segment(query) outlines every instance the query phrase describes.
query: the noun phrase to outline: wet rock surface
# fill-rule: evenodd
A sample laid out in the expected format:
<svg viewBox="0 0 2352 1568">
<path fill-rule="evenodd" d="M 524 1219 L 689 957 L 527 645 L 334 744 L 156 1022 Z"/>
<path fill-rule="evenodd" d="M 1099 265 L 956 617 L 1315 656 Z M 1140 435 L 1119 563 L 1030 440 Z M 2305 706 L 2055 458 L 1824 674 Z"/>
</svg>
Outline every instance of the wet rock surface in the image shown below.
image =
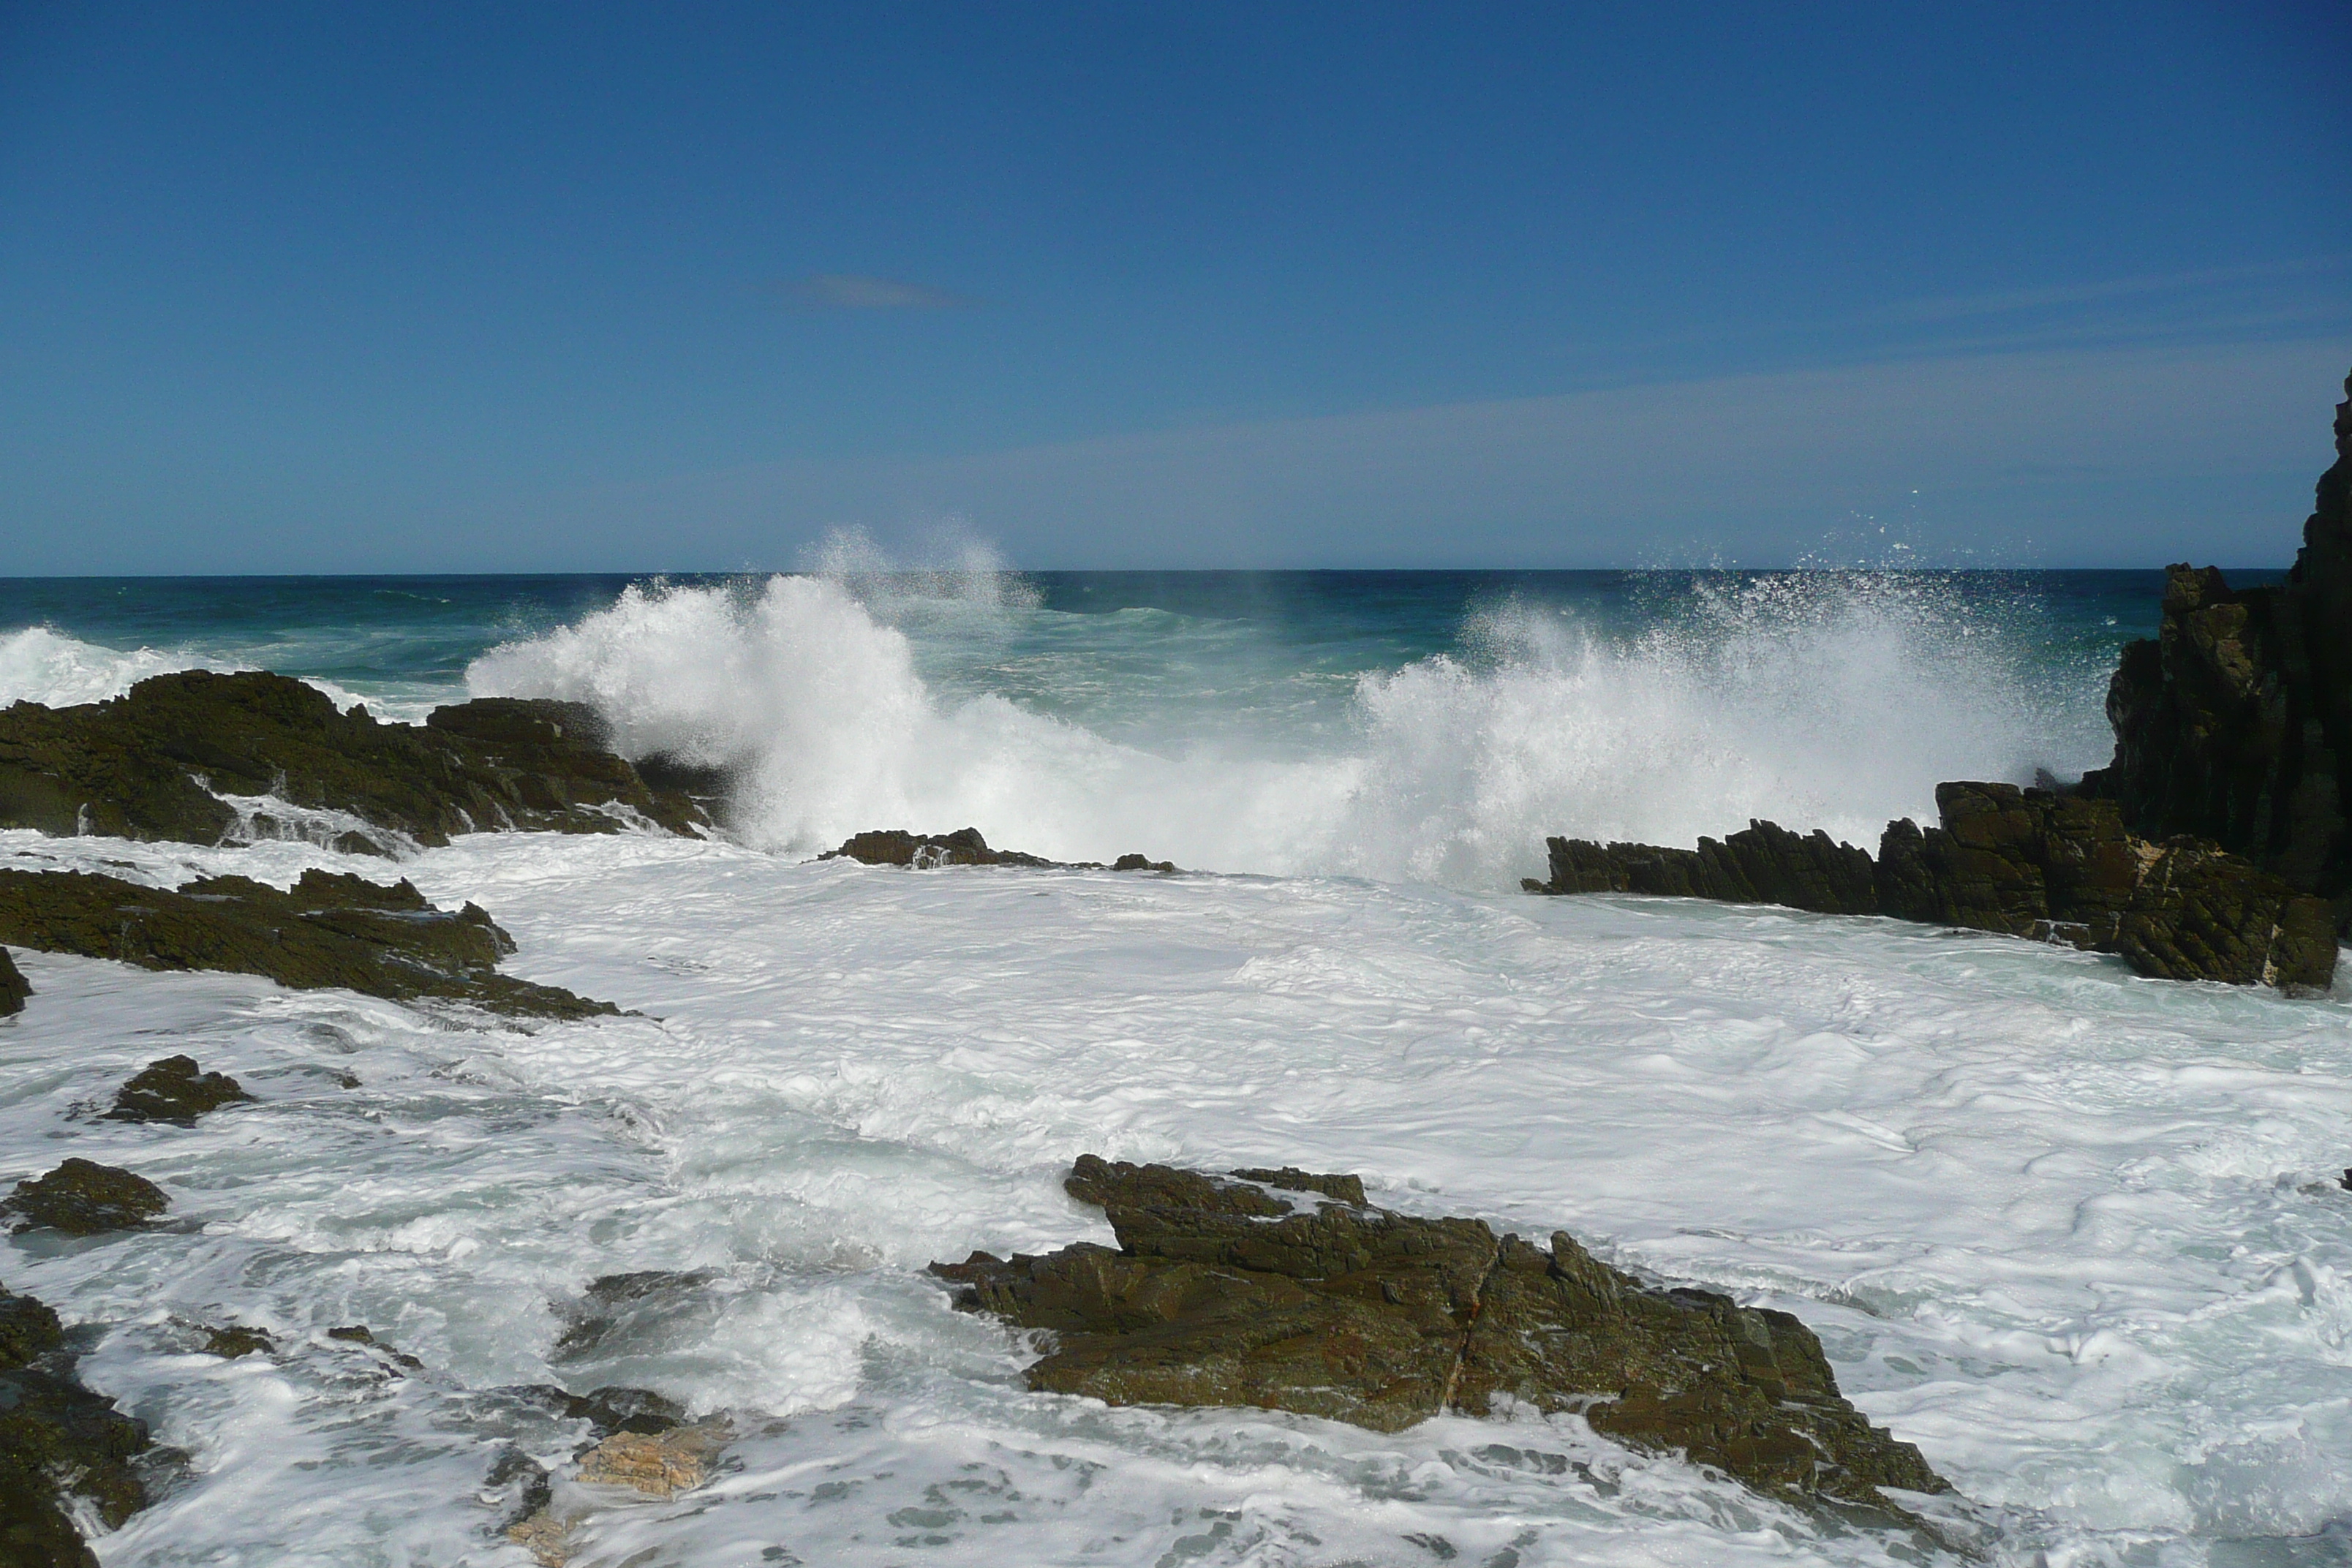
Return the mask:
<svg viewBox="0 0 2352 1568">
<path fill-rule="evenodd" d="M 150 1500 L 134 1461 L 151 1447 L 146 1428 L 79 1384 L 60 1321 L 45 1304 L 0 1288 L 0 1563 L 85 1568 L 97 1561 L 75 1527 L 69 1510 L 78 1500 L 89 1506 L 107 1527 L 116 1529 Z"/>
<path fill-rule="evenodd" d="M 2194 835 L 2256 862 L 2299 890 L 2329 900 L 2338 932 L 2352 933 L 2352 400 L 2335 414 L 2336 461 L 2320 479 L 2295 563 L 2285 584 L 2232 591 L 2219 570 L 2169 567 L 2159 636 L 2127 646 L 2110 686 L 2106 707 L 2117 744 L 2110 765 L 2083 780 L 2083 792 L 2116 801 L 2128 827 L 2146 837 Z"/>
<path fill-rule="evenodd" d="M 1797 1319 L 1696 1289 L 1657 1290 L 1597 1261 L 1562 1232 L 1541 1248 L 1469 1219 L 1407 1216 L 1364 1205 L 1358 1179 L 1276 1169 L 1223 1176 L 1081 1156 L 1065 1184 L 1075 1198 L 1102 1206 L 1120 1245 L 1077 1244 L 1044 1257 L 974 1255 L 931 1269 L 957 1287 L 957 1305 L 1055 1334 L 1053 1350 L 1026 1373 L 1032 1388 L 1128 1403 L 1285 1409 L 1393 1432 L 1444 1411 L 1485 1416 L 1501 1398 L 1585 1415 L 1596 1429 L 1645 1450 L 1679 1450 L 1762 1490 L 1885 1506 L 1878 1489 L 1948 1490 L 1913 1447 L 1874 1426 L 1841 1395 L 1815 1337 Z"/>
<path fill-rule="evenodd" d="M 32 994 L 31 986 L 17 968 L 5 948 L 0 948 L 0 1017 L 20 1013 Z"/>
<path fill-rule="evenodd" d="M 141 1226 L 168 1210 L 169 1199 L 160 1187 L 129 1171 L 73 1157 L 40 1177 L 22 1180 L 9 1197 L 0 1201 L 0 1216 L 16 1231 L 47 1228 L 75 1236 L 89 1236 Z"/>
<path fill-rule="evenodd" d="M 1937 789 L 1940 825 L 1923 828 L 1906 817 L 1887 826 L 1876 857 L 1817 832 L 1802 837 L 1767 821 L 1692 850 L 1549 838 L 1549 879 L 1524 886 L 1544 893 L 1630 892 L 1778 904 L 1825 913 L 1873 914 L 2054 941 L 2119 955 L 2143 976 L 2326 990 L 2338 956 L 2334 918 L 2327 905 L 2242 858 L 2185 836 L 2155 843 L 2128 832 L 2116 801 L 2000 784 L 1948 782 Z"/>
<path fill-rule="evenodd" d="M 194 1058 L 182 1054 L 157 1060 L 122 1084 L 104 1119 L 131 1122 L 164 1122 L 191 1127 L 198 1117 L 229 1104 L 254 1100 L 232 1077 L 219 1072 L 204 1072 Z"/>
<path fill-rule="evenodd" d="M 604 726 L 585 705 L 533 700 L 483 699 L 436 710 L 423 726 L 378 722 L 362 708 L 343 714 L 316 688 L 275 674 L 186 671 L 148 679 L 113 700 L 58 710 L 21 701 L 0 712 L 0 826 L 215 845 L 239 826 L 239 811 L 218 796 L 271 796 L 300 809 L 345 813 L 423 845 L 445 844 L 453 834 L 507 827 L 577 832 L 617 832 L 634 817 L 683 834 L 709 826 L 709 812 L 683 790 L 651 788 L 628 762 L 604 749 Z M 353 831 L 336 840 L 337 848 L 382 852 L 381 836 Z"/>
<path fill-rule="evenodd" d="M 358 877 L 310 870 L 288 892 L 237 876 L 213 877 L 165 891 L 89 872 L 0 870 L 0 939 L 23 947 L 114 960 L 156 970 L 213 970 L 261 975 L 294 989 L 341 987 L 396 1001 L 435 998 L 468 1003 L 506 1015 L 575 1018 L 617 1013 L 615 1006 L 497 973 L 497 964 L 515 945 L 485 911 L 469 902 L 455 912 L 436 909 L 407 880 L 387 887 Z"/>
<path fill-rule="evenodd" d="M 868 865 L 927 869 L 946 866 L 1011 866 L 1061 869 L 1105 869 L 1175 874 L 1179 868 L 1169 861 L 1154 861 L 1140 854 L 1123 855 L 1108 867 L 1099 862 L 1060 862 L 1022 852 L 992 848 L 977 828 L 966 827 L 946 835 L 918 835 L 902 829 L 870 830 L 852 837 L 837 848 L 820 855 L 819 859 L 849 858 Z"/>
</svg>

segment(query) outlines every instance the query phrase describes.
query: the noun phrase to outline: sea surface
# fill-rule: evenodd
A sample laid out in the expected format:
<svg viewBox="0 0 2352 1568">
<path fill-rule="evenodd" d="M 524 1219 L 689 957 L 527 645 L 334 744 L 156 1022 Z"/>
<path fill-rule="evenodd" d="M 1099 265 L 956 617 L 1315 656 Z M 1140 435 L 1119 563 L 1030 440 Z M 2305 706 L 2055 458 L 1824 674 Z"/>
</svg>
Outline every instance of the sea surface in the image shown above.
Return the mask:
<svg viewBox="0 0 2352 1568">
<path fill-rule="evenodd" d="M 286 884 L 310 866 L 412 879 L 436 902 L 479 901 L 518 939 L 511 972 L 616 1002 L 635 1016 L 523 1028 L 457 1010 L 26 953 L 32 1005 L 0 1027 L 0 1181 L 78 1155 L 139 1169 L 173 1194 L 173 1225 L 132 1237 L 0 1239 L 0 1279 L 83 1324 L 84 1374 L 184 1453 L 163 1500 L 97 1546 L 113 1564 L 518 1564 L 493 1468 L 513 1447 L 560 1469 L 581 1434 L 501 1389 L 648 1385 L 733 1425 L 717 1480 L 665 1502 L 558 1484 L 580 1567 L 886 1564 L 1392 1565 L 1961 1563 L 2241 1568 L 2352 1563 L 2352 986 L 2322 999 L 2136 979 L 2114 958 L 1903 923 L 1670 900 L 1528 898 L 1549 833 L 1685 845 L 1762 816 L 1871 845 L 1890 816 L 1930 816 L 1940 779 L 2072 777 L 2107 760 L 2103 695 L 2121 644 L 2155 629 L 2160 573 L 907 574 L 847 560 L 805 576 L 0 581 L 0 700 L 94 701 L 168 668 L 273 668 L 395 719 L 472 694 L 552 695 L 595 704 L 626 752 L 674 752 L 733 770 L 739 805 L 724 837 L 478 835 L 388 864 L 290 840 L 206 847 L 0 832 L 0 865 L 98 868 L 164 885 L 229 869 Z M 1576 1417 L 1443 1418 L 1395 1436 L 1265 1412 L 1116 1409 L 1024 1390 L 1027 1342 L 950 1308 L 925 1263 L 1109 1237 L 1057 1184 L 1075 1154 L 1360 1172 L 1377 1203 L 1539 1235 L 1564 1226 L 1617 1266 L 1795 1311 L 1820 1333 L 1847 1394 L 1953 1480 L 1925 1531 L 1801 1510 L 1597 1437 Z M 1140 851 L 1192 873 L 870 868 L 812 857 L 862 828 L 970 826 L 1000 846 L 1076 860 Z M 178 1050 L 234 1074 L 261 1099 L 180 1130 L 93 1119 L 130 1071 Z M 648 1268 L 689 1274 L 599 1338 L 565 1337 L 591 1279 Z M 227 1362 L 200 1352 L 203 1325 L 265 1328 L 278 1350 Z M 419 1367 L 324 1333 L 359 1321 Z"/>
</svg>

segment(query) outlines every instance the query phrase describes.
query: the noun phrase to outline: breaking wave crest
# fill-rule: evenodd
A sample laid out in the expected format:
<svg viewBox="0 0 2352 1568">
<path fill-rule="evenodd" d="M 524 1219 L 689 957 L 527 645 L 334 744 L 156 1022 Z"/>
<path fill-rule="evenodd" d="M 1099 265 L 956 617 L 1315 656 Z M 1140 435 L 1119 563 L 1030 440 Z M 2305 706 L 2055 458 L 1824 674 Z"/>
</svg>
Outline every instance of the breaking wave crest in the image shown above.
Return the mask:
<svg viewBox="0 0 2352 1568">
<path fill-rule="evenodd" d="M 1539 604 L 1506 603 L 1478 616 L 1461 651 L 1359 677 L 1342 739 L 1307 757 L 1234 739 L 1147 750 L 993 694 L 952 695 L 923 673 L 926 650 L 948 637 L 968 651 L 1009 643 L 1048 611 L 996 569 L 909 578 L 863 569 L 729 587 L 641 587 L 559 631 L 491 649 L 467 671 L 471 691 L 586 700 L 605 715 L 625 753 L 671 752 L 735 772 L 737 832 L 761 847 L 805 853 L 871 826 L 979 827 L 994 842 L 1058 858 L 1100 859 L 1135 849 L 1226 872 L 1351 874 L 1493 888 L 1540 870 L 1543 837 L 1557 833 L 1686 845 L 1761 816 L 1871 844 L 1888 816 L 1932 813 L 1934 784 L 1953 777 L 2030 777 L 2037 765 L 2077 770 L 2103 760 L 2095 670 L 2053 668 L 2016 626 L 1925 582 L 1819 574 L 1705 584 L 1666 612 L 1621 630 Z"/>
</svg>

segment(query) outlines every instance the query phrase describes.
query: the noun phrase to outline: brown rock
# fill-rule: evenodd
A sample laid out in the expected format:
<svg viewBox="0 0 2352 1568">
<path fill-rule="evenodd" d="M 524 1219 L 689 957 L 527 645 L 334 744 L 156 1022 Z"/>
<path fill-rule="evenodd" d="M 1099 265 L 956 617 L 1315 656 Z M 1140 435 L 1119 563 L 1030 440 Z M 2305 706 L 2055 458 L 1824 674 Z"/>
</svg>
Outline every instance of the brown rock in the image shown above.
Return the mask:
<svg viewBox="0 0 2352 1568">
<path fill-rule="evenodd" d="M 1654 1289 L 1597 1261 L 1563 1234 L 1545 1252 L 1473 1220 L 1412 1217 L 1365 1205 L 1358 1179 L 1257 1169 L 1229 1178 L 1081 1156 L 1065 1184 L 1076 1198 L 1103 1205 L 1120 1247 L 1078 1244 L 1044 1257 L 972 1258 L 931 1269 L 958 1287 L 957 1305 L 1055 1334 L 1052 1351 L 1027 1371 L 1031 1387 L 1128 1404 L 1252 1406 L 1288 1410 L 1393 1432 L 1446 1409 L 1484 1415 L 1497 1396 L 1586 1415 L 1595 1427 L 1637 1447 L 1682 1451 L 1763 1489 L 1879 1504 L 1878 1488 L 1948 1489 L 1912 1447 L 1873 1426 L 1841 1396 L 1816 1339 L 1792 1316 L 1747 1309 L 1708 1291 Z"/>
<path fill-rule="evenodd" d="M 140 1226 L 169 1208 L 169 1200 L 159 1187 L 128 1171 L 71 1157 L 43 1176 L 20 1181 L 10 1198 L 0 1202 L 0 1215 L 15 1215 L 14 1230 L 20 1231 L 50 1227 L 68 1235 L 86 1236 Z"/>
<path fill-rule="evenodd" d="M 723 1425 L 706 1424 L 677 1427 L 653 1436 L 622 1431 L 604 1439 L 581 1458 L 579 1478 L 583 1483 L 626 1487 L 649 1496 L 665 1499 L 706 1483 L 713 1463 L 732 1435 Z"/>
<path fill-rule="evenodd" d="M 254 1100 L 232 1077 L 217 1072 L 202 1072 L 194 1058 L 179 1055 L 157 1060 L 121 1085 L 105 1119 L 135 1122 L 166 1121 L 184 1126 L 193 1125 L 196 1118 L 227 1104 Z"/>
</svg>

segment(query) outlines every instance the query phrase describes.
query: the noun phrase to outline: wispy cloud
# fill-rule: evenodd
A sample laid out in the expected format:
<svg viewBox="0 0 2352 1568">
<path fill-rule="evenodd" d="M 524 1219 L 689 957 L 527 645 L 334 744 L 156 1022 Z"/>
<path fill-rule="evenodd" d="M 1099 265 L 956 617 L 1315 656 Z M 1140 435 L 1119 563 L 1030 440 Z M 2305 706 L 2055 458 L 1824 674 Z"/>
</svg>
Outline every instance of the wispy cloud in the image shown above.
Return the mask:
<svg viewBox="0 0 2352 1568">
<path fill-rule="evenodd" d="M 810 310 L 936 310 L 966 308 L 978 304 L 979 300 L 928 285 L 855 274 L 816 274 L 791 280 L 779 286 L 780 295 L 793 308 Z"/>
</svg>

